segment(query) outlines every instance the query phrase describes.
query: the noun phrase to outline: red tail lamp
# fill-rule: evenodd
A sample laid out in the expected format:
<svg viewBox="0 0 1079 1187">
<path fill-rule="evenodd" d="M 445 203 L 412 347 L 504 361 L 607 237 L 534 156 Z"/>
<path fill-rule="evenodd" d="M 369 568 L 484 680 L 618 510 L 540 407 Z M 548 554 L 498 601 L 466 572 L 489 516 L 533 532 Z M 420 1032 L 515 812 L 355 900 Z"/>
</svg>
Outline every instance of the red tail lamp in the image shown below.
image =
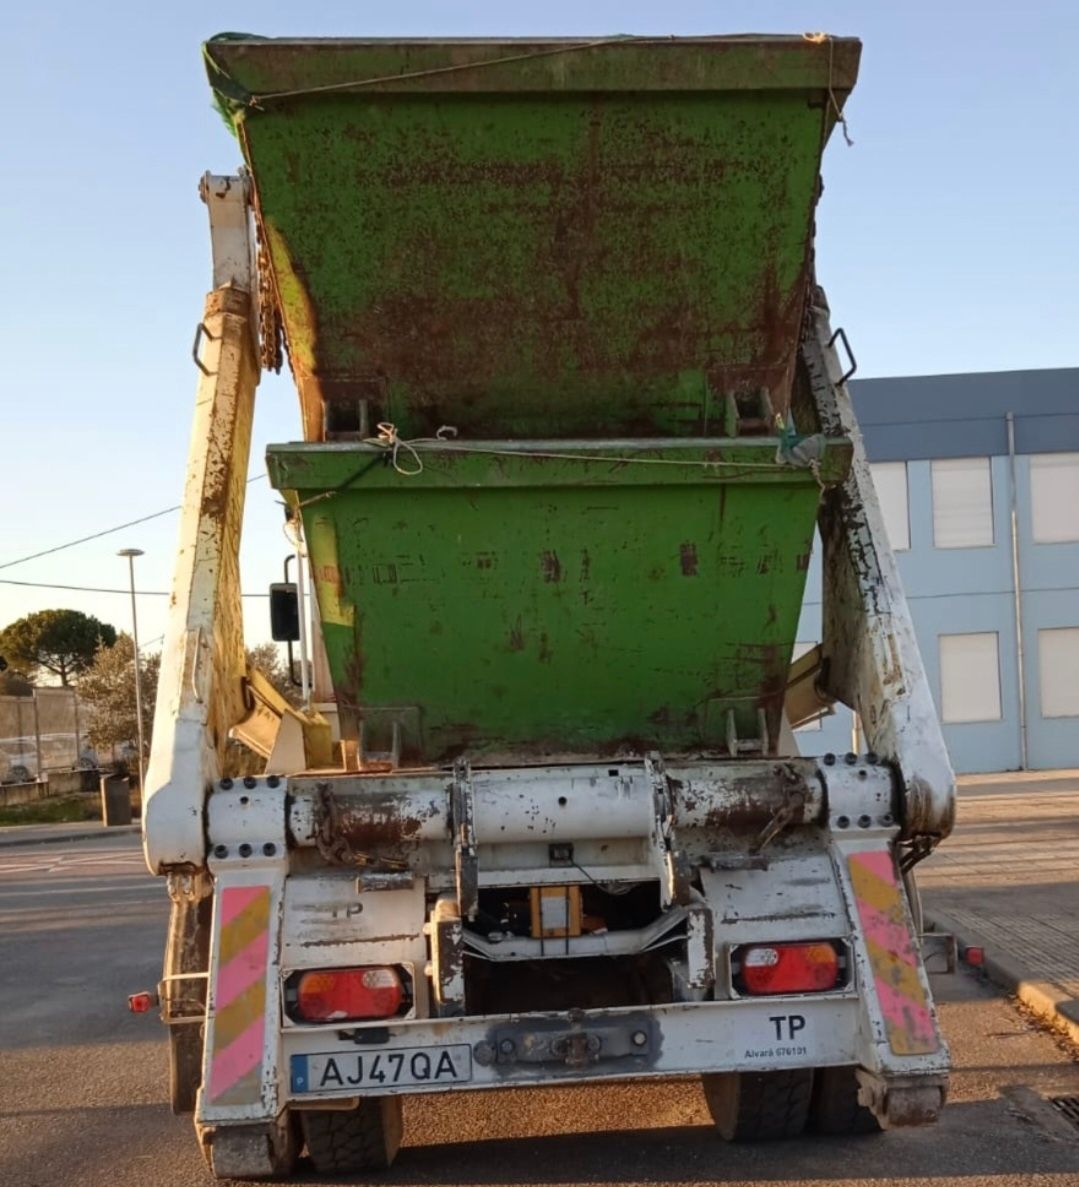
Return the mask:
<svg viewBox="0 0 1079 1187">
<path fill-rule="evenodd" d="M 405 997 L 405 990 L 399 973 L 395 968 L 386 966 L 367 967 L 312 971 L 303 973 L 296 984 L 295 1013 L 307 1022 L 330 1022 L 385 1018 L 394 1016 L 399 1012 Z"/>
<path fill-rule="evenodd" d="M 834 988 L 840 978 L 839 957 L 832 944 L 823 942 L 744 946 L 736 951 L 735 958 L 740 965 L 743 992 L 755 995 L 819 992 Z"/>
</svg>

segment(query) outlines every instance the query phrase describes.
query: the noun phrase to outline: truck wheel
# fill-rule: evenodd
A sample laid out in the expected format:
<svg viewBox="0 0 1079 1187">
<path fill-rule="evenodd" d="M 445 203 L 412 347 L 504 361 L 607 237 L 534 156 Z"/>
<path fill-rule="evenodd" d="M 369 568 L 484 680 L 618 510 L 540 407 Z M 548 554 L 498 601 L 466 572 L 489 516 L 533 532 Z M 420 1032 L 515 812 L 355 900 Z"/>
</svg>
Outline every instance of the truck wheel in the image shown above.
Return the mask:
<svg viewBox="0 0 1079 1187">
<path fill-rule="evenodd" d="M 402 1101 L 400 1097 L 364 1098 L 354 1110 L 302 1110 L 300 1115 L 308 1153 L 317 1172 L 328 1175 L 353 1173 L 357 1171 L 387 1169 L 395 1158 L 403 1136 Z"/>
<path fill-rule="evenodd" d="M 197 1093 L 201 1083 L 203 1047 L 203 1028 L 200 1023 L 169 1026 L 169 1084 L 171 1112 L 177 1115 L 194 1112 Z"/>
<path fill-rule="evenodd" d="M 703 1076 L 702 1082 L 708 1107 L 719 1134 L 728 1141 L 766 1141 L 796 1137 L 804 1130 L 808 1118 L 813 1082 L 813 1069 L 791 1069 L 768 1072 L 723 1073 Z"/>
<path fill-rule="evenodd" d="M 881 1127 L 873 1113 L 858 1102 L 858 1083 L 854 1067 L 823 1067 L 816 1070 L 809 1122 L 812 1129 L 818 1133 L 832 1135 L 863 1135 L 881 1132 Z"/>
</svg>

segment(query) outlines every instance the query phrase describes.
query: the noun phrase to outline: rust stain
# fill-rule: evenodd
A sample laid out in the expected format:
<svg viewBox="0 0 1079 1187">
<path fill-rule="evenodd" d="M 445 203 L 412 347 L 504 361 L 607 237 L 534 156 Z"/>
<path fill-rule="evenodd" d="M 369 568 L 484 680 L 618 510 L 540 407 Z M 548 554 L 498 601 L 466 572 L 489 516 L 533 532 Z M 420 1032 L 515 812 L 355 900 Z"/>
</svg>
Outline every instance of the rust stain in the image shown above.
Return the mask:
<svg viewBox="0 0 1079 1187">
<path fill-rule="evenodd" d="M 559 583 L 562 579 L 562 567 L 557 553 L 552 550 L 545 550 L 541 557 L 541 565 L 544 581 L 548 583 Z"/>
<path fill-rule="evenodd" d="M 690 577 L 698 576 L 699 571 L 697 551 L 694 543 L 687 542 L 680 545 L 680 563 L 683 576 Z"/>
<path fill-rule="evenodd" d="M 525 641 L 522 620 L 519 616 L 509 632 L 508 644 L 509 650 L 516 652 L 522 651 L 525 646 Z"/>
</svg>

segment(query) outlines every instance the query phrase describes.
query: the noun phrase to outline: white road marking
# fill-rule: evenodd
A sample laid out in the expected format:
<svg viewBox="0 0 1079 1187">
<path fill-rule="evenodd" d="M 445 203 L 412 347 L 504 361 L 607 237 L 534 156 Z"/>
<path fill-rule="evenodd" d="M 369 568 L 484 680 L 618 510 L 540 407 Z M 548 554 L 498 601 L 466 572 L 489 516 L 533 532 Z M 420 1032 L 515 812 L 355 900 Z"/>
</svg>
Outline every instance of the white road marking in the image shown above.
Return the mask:
<svg viewBox="0 0 1079 1187">
<path fill-rule="evenodd" d="M 141 852 L 126 850 L 111 850 L 103 852 L 99 851 L 85 855 L 66 853 L 35 856 L 25 853 L 18 856 L 0 857 L 0 876 L 13 873 L 71 871 L 82 869 L 95 870 L 99 867 L 114 865 L 133 869 L 146 869 Z"/>
</svg>

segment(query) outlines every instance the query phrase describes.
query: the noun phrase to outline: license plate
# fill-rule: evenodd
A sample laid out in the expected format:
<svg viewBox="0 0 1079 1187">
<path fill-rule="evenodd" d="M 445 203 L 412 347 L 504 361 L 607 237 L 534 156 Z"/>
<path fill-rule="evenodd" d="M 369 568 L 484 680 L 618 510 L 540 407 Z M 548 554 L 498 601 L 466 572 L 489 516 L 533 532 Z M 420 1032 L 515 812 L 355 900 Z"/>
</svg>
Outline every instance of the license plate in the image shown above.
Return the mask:
<svg viewBox="0 0 1079 1187">
<path fill-rule="evenodd" d="M 450 1085 L 470 1082 L 472 1078 L 471 1047 L 466 1044 L 457 1045 L 346 1051 L 292 1056 L 290 1062 L 291 1089 L 294 1094 L 331 1093 L 347 1094 L 350 1089 L 370 1091 L 398 1086 Z"/>
</svg>

